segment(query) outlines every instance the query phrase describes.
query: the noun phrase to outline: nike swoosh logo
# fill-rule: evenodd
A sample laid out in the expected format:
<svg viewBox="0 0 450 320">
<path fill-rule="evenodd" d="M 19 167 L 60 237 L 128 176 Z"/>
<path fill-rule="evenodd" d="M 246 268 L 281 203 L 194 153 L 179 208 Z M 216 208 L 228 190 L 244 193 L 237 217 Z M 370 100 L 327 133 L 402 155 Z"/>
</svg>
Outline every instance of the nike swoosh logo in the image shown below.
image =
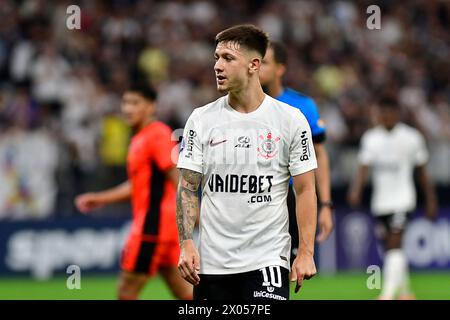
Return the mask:
<svg viewBox="0 0 450 320">
<path fill-rule="evenodd" d="M 224 140 L 216 142 L 213 142 L 213 140 L 210 141 L 210 146 L 215 146 L 219 144 L 223 143 L 227 141 L 227 139 Z"/>
</svg>

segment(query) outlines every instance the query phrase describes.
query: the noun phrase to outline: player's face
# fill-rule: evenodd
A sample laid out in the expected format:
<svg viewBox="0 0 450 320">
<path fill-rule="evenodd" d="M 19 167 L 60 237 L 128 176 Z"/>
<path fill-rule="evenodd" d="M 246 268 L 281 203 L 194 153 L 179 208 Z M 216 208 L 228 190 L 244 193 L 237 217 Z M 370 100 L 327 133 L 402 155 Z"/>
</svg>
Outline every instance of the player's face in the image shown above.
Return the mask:
<svg viewBox="0 0 450 320">
<path fill-rule="evenodd" d="M 271 84 L 277 77 L 277 73 L 279 73 L 279 69 L 280 65 L 275 61 L 273 49 L 269 47 L 266 52 L 266 54 L 262 62 L 259 75 L 260 79 L 261 85 L 266 86 Z"/>
<path fill-rule="evenodd" d="M 217 88 L 219 92 L 223 92 L 238 91 L 242 89 L 246 82 L 248 82 L 249 74 L 249 68 L 251 61 L 248 51 L 237 44 L 233 42 L 222 42 L 217 45 L 214 56 L 216 62 L 214 66 L 216 77 Z"/>
<path fill-rule="evenodd" d="M 130 126 L 135 127 L 142 125 L 147 119 L 153 115 L 154 111 L 154 102 L 150 101 L 140 94 L 136 92 L 125 92 L 122 99 L 121 108 L 123 114 L 125 119 Z"/>
<path fill-rule="evenodd" d="M 379 110 L 379 120 L 380 124 L 389 129 L 392 129 L 398 122 L 400 118 L 399 110 L 395 108 L 384 107 L 380 107 Z"/>
</svg>

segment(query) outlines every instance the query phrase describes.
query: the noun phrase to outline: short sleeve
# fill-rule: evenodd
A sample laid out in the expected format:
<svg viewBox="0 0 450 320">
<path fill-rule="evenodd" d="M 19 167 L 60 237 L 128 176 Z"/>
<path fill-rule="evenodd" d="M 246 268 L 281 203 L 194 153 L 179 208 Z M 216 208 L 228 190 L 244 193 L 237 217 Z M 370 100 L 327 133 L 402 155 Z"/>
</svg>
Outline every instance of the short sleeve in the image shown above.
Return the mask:
<svg viewBox="0 0 450 320">
<path fill-rule="evenodd" d="M 415 145 L 415 149 L 413 152 L 414 162 L 416 166 L 419 166 L 424 165 L 428 162 L 429 158 L 429 154 L 426 145 L 424 137 L 419 133 L 418 132 Z"/>
<path fill-rule="evenodd" d="M 291 143 L 289 151 L 289 169 L 291 176 L 296 176 L 314 169 L 317 168 L 317 163 L 314 149 L 312 141 L 311 129 L 304 115 L 298 110 L 297 111 L 291 123 L 291 135 L 290 139 Z"/>
<path fill-rule="evenodd" d="M 177 167 L 180 168 L 192 170 L 203 174 L 203 149 L 199 135 L 200 134 L 194 113 L 193 113 L 186 122 L 180 147 L 180 154 L 178 159 L 178 163 Z"/>
<path fill-rule="evenodd" d="M 376 154 L 372 145 L 370 142 L 370 137 L 366 134 L 364 134 L 361 139 L 360 149 L 358 155 L 358 162 L 362 165 L 371 165 L 374 161 Z"/>
<path fill-rule="evenodd" d="M 171 130 L 168 126 L 161 124 L 155 132 L 152 138 L 152 151 L 150 157 L 157 166 L 161 171 L 165 171 L 175 166 L 176 164 L 176 159 L 173 158 L 174 150 L 177 146 L 175 141 L 173 141 L 172 136 Z"/>
</svg>

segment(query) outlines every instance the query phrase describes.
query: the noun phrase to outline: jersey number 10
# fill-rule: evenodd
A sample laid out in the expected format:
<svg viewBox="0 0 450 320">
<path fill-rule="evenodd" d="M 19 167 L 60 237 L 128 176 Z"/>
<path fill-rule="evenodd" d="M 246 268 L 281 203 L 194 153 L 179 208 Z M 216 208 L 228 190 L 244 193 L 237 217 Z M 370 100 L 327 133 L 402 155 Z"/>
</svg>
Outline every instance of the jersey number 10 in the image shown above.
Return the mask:
<svg viewBox="0 0 450 320">
<path fill-rule="evenodd" d="M 270 266 L 261 269 L 258 271 L 261 271 L 263 276 L 263 282 L 262 286 L 266 287 L 271 286 L 280 288 L 282 285 L 281 275 L 281 271 L 280 266 Z M 270 282 L 269 279 L 269 273 L 270 275 Z"/>
</svg>

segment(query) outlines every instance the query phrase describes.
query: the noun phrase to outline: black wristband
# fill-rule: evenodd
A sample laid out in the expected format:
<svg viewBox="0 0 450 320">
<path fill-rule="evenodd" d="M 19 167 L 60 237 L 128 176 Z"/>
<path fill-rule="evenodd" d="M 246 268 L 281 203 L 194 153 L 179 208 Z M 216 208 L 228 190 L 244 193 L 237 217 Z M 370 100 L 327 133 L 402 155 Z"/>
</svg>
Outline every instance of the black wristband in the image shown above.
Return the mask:
<svg viewBox="0 0 450 320">
<path fill-rule="evenodd" d="M 331 208 L 329 209 L 333 209 L 334 207 L 334 205 L 332 201 L 323 201 L 325 202 L 320 202 L 321 207 L 322 206 L 327 206 Z"/>
</svg>

